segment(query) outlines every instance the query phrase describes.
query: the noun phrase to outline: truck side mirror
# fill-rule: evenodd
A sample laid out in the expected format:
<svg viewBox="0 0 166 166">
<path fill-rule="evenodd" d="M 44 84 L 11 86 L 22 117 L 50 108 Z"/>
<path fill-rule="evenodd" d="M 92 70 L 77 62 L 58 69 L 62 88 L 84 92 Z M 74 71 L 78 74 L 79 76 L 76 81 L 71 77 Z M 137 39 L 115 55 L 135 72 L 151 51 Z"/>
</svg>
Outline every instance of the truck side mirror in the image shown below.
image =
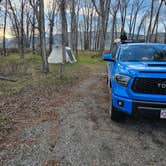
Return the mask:
<svg viewBox="0 0 166 166">
<path fill-rule="evenodd" d="M 105 61 L 114 62 L 114 59 L 112 58 L 112 54 L 108 53 L 106 54 L 104 54 L 102 59 Z"/>
</svg>

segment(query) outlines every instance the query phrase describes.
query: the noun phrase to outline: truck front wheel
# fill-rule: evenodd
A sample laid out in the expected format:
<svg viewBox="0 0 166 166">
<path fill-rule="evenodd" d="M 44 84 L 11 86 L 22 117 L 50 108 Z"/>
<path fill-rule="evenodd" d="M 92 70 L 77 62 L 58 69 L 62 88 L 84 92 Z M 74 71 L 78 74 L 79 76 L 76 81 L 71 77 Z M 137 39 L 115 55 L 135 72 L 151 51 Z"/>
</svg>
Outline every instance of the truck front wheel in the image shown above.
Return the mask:
<svg viewBox="0 0 166 166">
<path fill-rule="evenodd" d="M 110 113 L 111 120 L 115 121 L 119 121 L 120 120 L 124 117 L 124 113 L 120 111 L 117 110 L 112 104 L 112 102 L 111 102 L 109 110 L 109 115 Z"/>
</svg>

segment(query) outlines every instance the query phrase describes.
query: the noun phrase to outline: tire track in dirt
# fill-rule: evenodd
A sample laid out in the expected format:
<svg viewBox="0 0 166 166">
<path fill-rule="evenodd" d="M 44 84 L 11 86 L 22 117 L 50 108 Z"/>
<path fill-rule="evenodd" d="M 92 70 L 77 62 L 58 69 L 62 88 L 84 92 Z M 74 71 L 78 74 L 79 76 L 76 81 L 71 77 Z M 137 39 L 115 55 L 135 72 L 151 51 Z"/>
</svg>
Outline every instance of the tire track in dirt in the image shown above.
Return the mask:
<svg viewBox="0 0 166 166">
<path fill-rule="evenodd" d="M 89 166 L 112 165 L 118 166 L 125 165 L 123 166 L 132 165 L 136 166 L 145 165 L 165 165 L 166 161 L 166 129 L 166 122 L 164 121 L 151 120 L 139 118 L 128 118 L 120 123 L 116 123 L 110 120 L 108 115 L 109 97 L 107 88 L 105 84 L 105 74 L 97 73 L 83 81 L 77 86 L 71 89 L 71 93 L 67 95 L 68 97 L 65 103 L 55 110 L 59 116 L 59 122 L 51 121 L 46 121 L 33 127 L 25 129 L 20 138 L 21 140 L 28 141 L 38 141 L 28 146 L 23 144 L 20 151 L 20 147 L 16 147 L 15 151 L 8 154 L 9 151 L 0 153 L 0 156 L 5 156 L 7 153 L 10 157 L 4 165 L 40 165 L 45 166 L 60 165 L 64 166 L 69 165 Z M 52 136 L 53 142 L 50 142 L 50 135 Z M 59 130 L 55 135 L 55 130 Z"/>
<path fill-rule="evenodd" d="M 71 165 L 109 165 L 139 165 L 165 165 L 166 161 L 165 157 L 166 153 L 166 133 L 165 129 L 166 125 L 165 121 L 150 120 L 141 118 L 131 118 L 127 117 L 126 120 L 121 123 L 116 123 L 110 120 L 108 113 L 109 99 L 108 91 L 105 82 L 105 78 L 103 74 L 99 73 L 81 83 L 79 87 L 75 90 L 73 99 L 62 108 L 60 117 L 59 134 L 58 140 L 53 152 L 55 155 L 53 159 L 60 161 L 64 165 L 70 164 Z"/>
</svg>

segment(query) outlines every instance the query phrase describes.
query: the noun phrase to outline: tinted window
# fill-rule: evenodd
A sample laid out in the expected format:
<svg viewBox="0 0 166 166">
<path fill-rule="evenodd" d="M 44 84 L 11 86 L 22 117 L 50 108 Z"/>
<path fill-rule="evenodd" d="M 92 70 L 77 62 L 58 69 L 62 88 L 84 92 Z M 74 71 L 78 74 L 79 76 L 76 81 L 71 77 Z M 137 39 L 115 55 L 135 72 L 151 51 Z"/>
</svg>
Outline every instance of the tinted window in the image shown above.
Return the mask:
<svg viewBox="0 0 166 166">
<path fill-rule="evenodd" d="M 166 45 L 159 45 L 161 46 L 154 45 L 125 45 L 124 47 L 123 45 L 120 51 L 119 58 L 120 61 L 166 61 Z"/>
</svg>

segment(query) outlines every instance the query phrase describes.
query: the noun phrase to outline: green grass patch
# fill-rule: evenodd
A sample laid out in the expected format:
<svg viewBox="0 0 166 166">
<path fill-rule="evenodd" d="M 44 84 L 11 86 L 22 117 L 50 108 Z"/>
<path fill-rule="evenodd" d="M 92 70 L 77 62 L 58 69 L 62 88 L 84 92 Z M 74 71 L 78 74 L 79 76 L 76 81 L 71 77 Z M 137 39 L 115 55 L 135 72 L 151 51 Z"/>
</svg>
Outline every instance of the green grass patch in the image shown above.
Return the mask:
<svg viewBox="0 0 166 166">
<path fill-rule="evenodd" d="M 56 88 L 62 86 L 62 87 L 66 84 L 71 84 L 75 83 L 75 82 L 85 78 L 91 73 L 95 72 L 100 69 L 104 66 L 104 63 L 98 53 L 99 52 L 87 51 L 85 52 L 81 51 L 78 54 L 77 58 L 78 62 L 74 64 L 65 64 L 65 73 L 62 79 L 60 76 L 60 65 L 52 64 L 49 65 L 50 69 L 50 73 L 46 74 L 42 73 L 41 70 L 41 56 L 38 54 L 33 55 L 32 53 L 25 54 L 25 56 L 24 61 L 21 61 L 19 55 L 15 54 L 13 54 L 9 56 L 4 57 L 0 57 L 0 75 L 3 75 L 9 77 L 16 78 L 18 82 L 12 82 L 4 81 L 0 80 L 0 95 L 13 95 L 18 93 L 24 88 L 28 87 L 44 89 L 52 88 Z"/>
</svg>

